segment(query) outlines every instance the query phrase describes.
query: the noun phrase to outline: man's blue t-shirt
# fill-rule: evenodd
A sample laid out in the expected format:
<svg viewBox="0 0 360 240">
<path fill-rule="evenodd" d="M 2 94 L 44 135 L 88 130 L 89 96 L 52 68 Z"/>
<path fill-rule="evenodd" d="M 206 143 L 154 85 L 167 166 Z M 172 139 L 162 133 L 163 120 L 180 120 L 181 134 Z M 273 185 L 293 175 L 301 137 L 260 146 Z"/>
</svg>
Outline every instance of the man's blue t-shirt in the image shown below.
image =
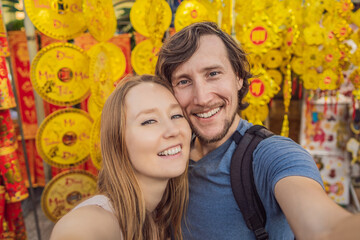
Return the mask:
<svg viewBox="0 0 360 240">
<path fill-rule="evenodd" d="M 222 145 L 205 156 L 197 162 L 190 160 L 189 169 L 189 204 L 184 219 L 182 228 L 184 239 L 212 240 L 256 239 L 253 232 L 248 229 L 233 195 L 230 182 L 230 166 L 231 158 L 236 147 L 235 142 L 229 139 Z M 294 239 L 294 236 L 274 196 L 274 188 L 276 183 L 281 179 L 288 176 L 302 176 L 311 178 L 318 182 L 322 185 L 321 177 L 314 161 L 309 153 L 291 139 L 279 136 L 273 136 L 262 141 L 255 150 L 253 154 L 253 165 L 254 179 L 257 190 L 265 209 L 267 216 L 266 229 L 269 234 L 270 239 L 278 240 L 283 239 Z M 242 119 L 241 118 L 237 130 L 243 135 L 252 124 Z"/>
</svg>

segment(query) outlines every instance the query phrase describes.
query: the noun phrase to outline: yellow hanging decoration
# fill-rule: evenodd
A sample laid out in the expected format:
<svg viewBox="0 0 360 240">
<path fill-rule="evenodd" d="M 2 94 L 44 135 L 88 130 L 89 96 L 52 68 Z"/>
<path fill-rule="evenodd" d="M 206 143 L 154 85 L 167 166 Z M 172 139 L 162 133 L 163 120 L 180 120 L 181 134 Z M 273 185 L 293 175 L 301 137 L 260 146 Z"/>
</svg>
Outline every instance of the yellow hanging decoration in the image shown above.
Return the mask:
<svg viewBox="0 0 360 240">
<path fill-rule="evenodd" d="M 291 98 L 292 87 L 291 76 L 291 68 L 289 63 L 287 66 L 287 71 L 284 82 L 283 87 L 284 108 L 284 118 L 281 131 L 281 136 L 289 137 L 289 123 L 288 119 L 289 109 Z"/>
<path fill-rule="evenodd" d="M 114 33 L 115 33 L 116 29 L 117 22 L 113 6 L 112 0 L 83 0 L 83 10 L 88 29 L 90 33 L 97 41 L 102 42 L 106 41 L 113 37 Z"/>
<path fill-rule="evenodd" d="M 144 36 L 149 37 L 153 36 L 154 32 L 158 32 L 163 33 L 167 30 L 171 23 L 172 14 L 170 7 L 166 1 L 162 0 L 136 0 L 131 9 L 130 14 L 130 18 L 132 25 L 137 32 Z M 161 19 L 159 19 L 159 15 L 162 15 Z"/>
<path fill-rule="evenodd" d="M 331 45 L 333 46 L 328 46 L 324 48 L 321 52 L 323 57 L 323 62 L 322 66 L 325 68 L 331 68 L 338 67 L 341 54 L 337 46 L 335 45 Z"/>
<path fill-rule="evenodd" d="M 217 18 L 216 20 L 217 15 L 215 10 L 211 4 L 209 4 L 209 2 L 205 0 L 186 0 L 181 2 L 181 3 L 178 7 L 176 12 L 174 22 L 175 30 L 178 31 L 191 24 L 197 22 L 206 21 L 217 22 Z"/>
<path fill-rule="evenodd" d="M 232 27 L 233 11 L 233 0 L 222 0 L 224 1 L 224 5 L 222 10 L 222 14 L 221 29 L 230 35 L 231 35 L 232 31 Z"/>
<path fill-rule="evenodd" d="M 323 43 L 324 41 L 324 29 L 317 24 L 313 24 L 308 27 L 304 29 L 304 38 L 305 42 L 309 45 L 319 45 Z"/>
<path fill-rule="evenodd" d="M 155 72 L 155 68 L 157 61 L 158 58 L 157 54 L 162 46 L 161 42 L 155 43 L 157 45 L 154 45 L 150 40 L 146 40 L 136 45 L 136 46 L 131 53 L 131 63 L 136 73 L 140 75 L 141 74 L 154 74 Z"/>
<path fill-rule="evenodd" d="M 46 35 L 56 39 L 65 40 L 74 38 L 84 32 L 87 28 L 85 19 L 83 13 L 82 4 L 83 0 L 36 0 L 38 1 L 30 0 L 24 0 L 25 8 L 28 15 L 30 19 L 37 29 Z"/>
<path fill-rule="evenodd" d="M 267 73 L 272 80 L 279 86 L 281 85 L 283 78 L 283 77 L 281 72 L 275 69 L 270 69 L 266 70 Z"/>
<path fill-rule="evenodd" d="M 157 54 L 162 45 L 162 38 L 166 29 L 170 26 L 171 20 L 171 12 L 170 7 L 166 1 L 162 0 L 137 0 L 136 5 L 134 4 L 131 10 L 131 15 L 130 17 L 131 21 L 138 25 L 137 29 L 148 37 L 148 39 L 136 45 L 136 46 L 131 53 L 131 63 L 134 69 L 137 74 L 154 74 L 157 60 Z M 136 14 L 142 14 L 143 17 L 139 18 Z"/>
</svg>

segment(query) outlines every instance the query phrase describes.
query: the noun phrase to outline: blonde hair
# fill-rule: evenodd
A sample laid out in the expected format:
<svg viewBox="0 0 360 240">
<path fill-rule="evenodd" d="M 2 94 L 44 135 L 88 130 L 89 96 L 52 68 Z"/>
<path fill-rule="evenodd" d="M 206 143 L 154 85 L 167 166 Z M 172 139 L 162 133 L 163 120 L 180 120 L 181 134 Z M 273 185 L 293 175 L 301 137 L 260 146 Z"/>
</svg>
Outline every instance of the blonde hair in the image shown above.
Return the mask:
<svg viewBox="0 0 360 240">
<path fill-rule="evenodd" d="M 171 86 L 157 77 L 150 75 L 143 75 L 128 78 L 121 81 L 107 100 L 102 111 L 101 122 L 101 150 L 103 161 L 98 180 L 98 188 L 100 193 L 106 195 L 110 200 L 114 208 L 123 236 L 125 240 L 142 240 L 163 239 L 170 238 L 172 229 L 176 239 L 182 239 L 181 228 L 181 218 L 187 202 L 188 196 L 188 192 L 187 169 L 181 176 L 170 179 L 167 186 L 161 201 L 152 213 L 146 211 L 141 189 L 139 185 L 132 166 L 126 146 L 125 131 L 126 124 L 125 120 L 126 115 L 125 98 L 130 89 L 138 85 L 147 82 L 157 83 L 172 92 Z"/>
</svg>

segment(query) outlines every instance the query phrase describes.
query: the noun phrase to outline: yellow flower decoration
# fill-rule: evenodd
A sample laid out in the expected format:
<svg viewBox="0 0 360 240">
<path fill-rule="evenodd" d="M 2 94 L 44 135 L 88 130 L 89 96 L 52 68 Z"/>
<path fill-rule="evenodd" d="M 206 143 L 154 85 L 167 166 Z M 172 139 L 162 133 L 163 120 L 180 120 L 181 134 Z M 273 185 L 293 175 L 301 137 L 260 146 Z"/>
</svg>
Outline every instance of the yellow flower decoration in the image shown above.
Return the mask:
<svg viewBox="0 0 360 240">
<path fill-rule="evenodd" d="M 303 58 L 297 57 L 293 57 L 291 61 L 291 67 L 294 72 L 299 75 L 300 75 L 304 74 L 306 68 L 304 62 Z"/>
<path fill-rule="evenodd" d="M 360 26 L 360 10 L 359 8 L 356 12 L 352 12 L 350 16 L 350 18 L 351 22 L 358 26 L 359 28 Z"/>
<path fill-rule="evenodd" d="M 257 68 L 262 67 L 263 59 L 263 55 L 255 54 L 249 54 L 248 56 L 248 60 L 250 64 L 251 68 Z"/>
<path fill-rule="evenodd" d="M 308 69 L 302 76 L 303 83 L 304 88 L 310 90 L 314 90 L 318 89 L 319 81 L 319 75 L 315 69 Z"/>
<path fill-rule="evenodd" d="M 316 24 L 312 24 L 312 25 L 304 29 L 304 36 L 305 42 L 309 45 L 319 45 L 323 43 L 324 41 L 324 29 L 319 26 L 321 25 Z"/>
<path fill-rule="evenodd" d="M 336 2 L 336 9 L 340 16 L 344 18 L 350 15 L 352 11 L 354 8 L 354 6 L 351 0 L 341 0 L 338 2 Z"/>
<path fill-rule="evenodd" d="M 241 116 L 245 119 L 254 124 L 263 125 L 263 122 L 267 119 L 269 112 L 268 106 L 266 104 L 264 105 L 252 105 L 250 104 L 246 109 L 241 112 Z"/>
<path fill-rule="evenodd" d="M 276 26 L 274 26 L 272 22 L 271 23 L 266 15 L 256 14 L 250 23 L 245 26 L 242 36 L 237 35 L 238 38 L 248 51 L 252 53 L 261 54 L 266 52 L 270 49 L 277 45 L 281 44 L 281 40 L 278 35 L 276 31 Z"/>
<path fill-rule="evenodd" d="M 306 45 L 304 38 L 301 35 L 295 43 L 294 48 L 294 54 L 297 56 L 301 56 L 299 57 L 303 56 L 304 50 L 304 49 Z"/>
<path fill-rule="evenodd" d="M 269 76 L 263 68 L 255 69 L 253 73 L 256 77 L 249 79 L 250 86 L 249 87 L 249 91 L 244 100 L 250 104 L 257 105 L 263 105 L 268 103 L 271 99 L 273 97 L 277 94 L 280 89 L 280 88 Z"/>
<path fill-rule="evenodd" d="M 359 48 L 352 54 L 350 59 L 352 63 L 356 66 L 360 66 L 360 48 Z"/>
<path fill-rule="evenodd" d="M 310 67 L 317 67 L 321 66 L 322 62 L 322 60 L 320 52 L 317 46 L 307 46 L 306 48 L 305 46 L 303 57 L 304 63 L 307 68 Z"/>
<path fill-rule="evenodd" d="M 339 50 L 338 47 L 333 45 L 334 46 L 329 46 L 323 49 L 321 53 L 322 53 L 323 59 L 323 67 L 326 68 L 330 68 L 337 67 L 339 64 L 339 62 L 341 55 Z"/>
<path fill-rule="evenodd" d="M 264 65 L 269 68 L 276 68 L 280 66 L 281 66 L 283 59 L 282 53 L 278 50 L 271 50 L 265 54 L 264 61 Z"/>
<path fill-rule="evenodd" d="M 352 83 L 353 84 L 355 88 L 360 89 L 360 70 L 359 68 L 357 69 L 351 73 L 350 77 L 349 78 Z"/>
<path fill-rule="evenodd" d="M 340 85 L 339 76 L 334 71 L 330 69 L 326 69 L 320 76 L 319 84 L 319 88 L 322 90 L 333 90 L 337 89 Z"/>
<path fill-rule="evenodd" d="M 351 35 L 353 31 L 349 25 L 346 20 L 342 19 L 337 19 L 334 30 L 333 31 L 338 40 L 341 42 L 346 39 L 348 39 Z"/>
</svg>

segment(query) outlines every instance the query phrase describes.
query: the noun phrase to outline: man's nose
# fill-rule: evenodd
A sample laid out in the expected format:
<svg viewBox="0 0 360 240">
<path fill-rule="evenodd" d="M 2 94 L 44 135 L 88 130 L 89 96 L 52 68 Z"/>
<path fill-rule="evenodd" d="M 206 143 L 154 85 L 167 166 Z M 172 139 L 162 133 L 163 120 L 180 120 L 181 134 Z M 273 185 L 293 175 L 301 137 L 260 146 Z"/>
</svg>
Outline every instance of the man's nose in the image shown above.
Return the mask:
<svg viewBox="0 0 360 240">
<path fill-rule="evenodd" d="M 199 105 L 206 105 L 210 102 L 211 98 L 210 87 L 209 89 L 209 84 L 206 83 L 206 81 L 202 80 L 198 81 L 194 84 L 193 94 L 194 104 Z"/>
</svg>

